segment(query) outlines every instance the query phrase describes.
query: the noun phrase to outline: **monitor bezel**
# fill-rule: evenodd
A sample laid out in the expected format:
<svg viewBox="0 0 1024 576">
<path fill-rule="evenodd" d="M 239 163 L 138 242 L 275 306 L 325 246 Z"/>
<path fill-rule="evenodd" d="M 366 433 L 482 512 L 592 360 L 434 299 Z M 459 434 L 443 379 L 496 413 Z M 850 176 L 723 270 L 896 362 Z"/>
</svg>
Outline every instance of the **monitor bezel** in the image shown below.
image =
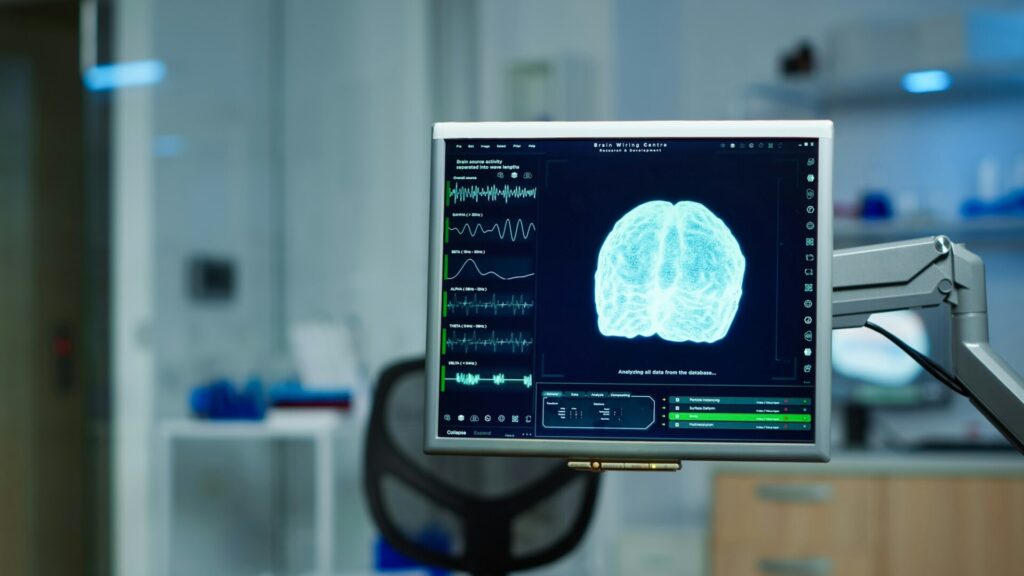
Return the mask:
<svg viewBox="0 0 1024 576">
<path fill-rule="evenodd" d="M 438 123 L 434 125 L 431 170 L 428 307 L 424 447 L 425 453 L 500 456 L 542 456 L 568 459 L 806 461 L 826 462 L 830 459 L 832 289 L 831 274 L 833 230 L 832 199 L 833 152 L 833 123 L 827 120 L 799 121 L 719 121 Z M 439 435 L 439 387 L 428 384 L 440 379 L 440 354 L 442 266 L 441 248 L 443 240 L 445 143 L 450 139 L 553 139 L 598 138 L 746 138 L 815 138 L 818 143 L 818 234 L 816 265 L 816 331 L 815 434 L 813 443 L 618 440 L 448 437 Z"/>
</svg>

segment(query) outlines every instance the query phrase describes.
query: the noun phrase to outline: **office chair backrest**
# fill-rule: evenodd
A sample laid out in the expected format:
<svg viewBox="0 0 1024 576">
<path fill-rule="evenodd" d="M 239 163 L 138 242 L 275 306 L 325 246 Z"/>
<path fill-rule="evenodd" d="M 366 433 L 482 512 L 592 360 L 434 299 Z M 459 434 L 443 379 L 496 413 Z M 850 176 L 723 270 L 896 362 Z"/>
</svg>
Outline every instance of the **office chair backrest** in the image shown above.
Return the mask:
<svg viewBox="0 0 1024 576">
<path fill-rule="evenodd" d="M 562 461 L 530 458 L 495 458 L 456 456 L 430 456 L 423 453 L 425 367 L 422 358 L 393 365 L 381 374 L 375 392 L 365 451 L 365 485 L 371 513 L 382 534 L 395 549 L 414 560 L 434 566 L 480 574 L 500 574 L 539 566 L 556 560 L 571 551 L 583 537 L 593 513 L 600 475 L 570 471 Z"/>
</svg>

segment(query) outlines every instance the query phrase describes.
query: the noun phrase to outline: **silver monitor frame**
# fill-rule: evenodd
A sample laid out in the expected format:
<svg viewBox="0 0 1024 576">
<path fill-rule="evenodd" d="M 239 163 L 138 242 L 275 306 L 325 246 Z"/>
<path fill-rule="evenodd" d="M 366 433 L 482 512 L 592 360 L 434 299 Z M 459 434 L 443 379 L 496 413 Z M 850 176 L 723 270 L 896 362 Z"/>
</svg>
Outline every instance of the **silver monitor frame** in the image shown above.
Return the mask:
<svg viewBox="0 0 1024 576">
<path fill-rule="evenodd" d="M 504 456 L 544 456 L 571 459 L 670 460 L 729 460 L 828 461 L 830 456 L 832 290 L 831 280 L 833 220 L 832 212 L 833 126 L 831 120 L 807 121 L 710 121 L 441 123 L 434 124 L 431 170 L 428 314 L 427 326 L 425 452 L 433 454 L 497 455 Z M 448 139 L 687 138 L 815 138 L 818 143 L 818 235 L 816 264 L 815 385 L 815 434 L 813 443 L 633 440 L 471 438 L 439 436 L 439 399 L 440 355 L 442 289 L 442 251 L 443 242 L 445 143 Z"/>
</svg>

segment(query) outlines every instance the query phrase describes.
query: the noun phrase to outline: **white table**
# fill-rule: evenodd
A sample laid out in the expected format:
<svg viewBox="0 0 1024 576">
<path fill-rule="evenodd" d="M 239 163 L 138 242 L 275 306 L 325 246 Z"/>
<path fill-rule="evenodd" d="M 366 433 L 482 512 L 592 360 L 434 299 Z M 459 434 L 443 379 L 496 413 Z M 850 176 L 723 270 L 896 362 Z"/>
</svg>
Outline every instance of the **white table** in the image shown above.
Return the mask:
<svg viewBox="0 0 1024 576">
<path fill-rule="evenodd" d="M 261 422 L 181 420 L 166 421 L 160 425 L 158 437 L 160 445 L 159 498 L 162 547 L 160 551 L 160 575 L 170 576 L 173 545 L 173 521 L 174 467 L 175 445 L 181 441 L 255 441 L 260 442 L 311 441 L 314 449 L 314 504 L 315 544 L 314 575 L 319 576 L 331 576 L 333 572 L 335 525 L 334 491 L 335 487 L 334 442 L 347 419 L 341 415 L 314 413 L 304 417 L 297 415 L 281 419 L 271 418 Z"/>
</svg>

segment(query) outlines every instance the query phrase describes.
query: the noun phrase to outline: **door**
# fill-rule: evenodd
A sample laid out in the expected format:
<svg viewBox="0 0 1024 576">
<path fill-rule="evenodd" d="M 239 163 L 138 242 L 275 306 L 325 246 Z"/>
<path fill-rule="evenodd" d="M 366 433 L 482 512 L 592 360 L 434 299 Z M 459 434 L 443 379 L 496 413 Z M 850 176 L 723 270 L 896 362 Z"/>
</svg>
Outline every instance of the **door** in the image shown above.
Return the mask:
<svg viewBox="0 0 1024 576">
<path fill-rule="evenodd" d="M 102 138 L 87 140 L 86 110 L 91 106 L 79 77 L 79 7 L 76 2 L 0 6 L 0 393 L 0 573 L 32 576 L 106 573 L 106 441 L 106 342 L 106 261 L 100 239 L 106 236 L 106 218 L 95 217 L 106 212 L 106 191 L 93 185 L 100 174 L 88 166 L 97 152 L 85 143 L 102 147 Z"/>
</svg>

